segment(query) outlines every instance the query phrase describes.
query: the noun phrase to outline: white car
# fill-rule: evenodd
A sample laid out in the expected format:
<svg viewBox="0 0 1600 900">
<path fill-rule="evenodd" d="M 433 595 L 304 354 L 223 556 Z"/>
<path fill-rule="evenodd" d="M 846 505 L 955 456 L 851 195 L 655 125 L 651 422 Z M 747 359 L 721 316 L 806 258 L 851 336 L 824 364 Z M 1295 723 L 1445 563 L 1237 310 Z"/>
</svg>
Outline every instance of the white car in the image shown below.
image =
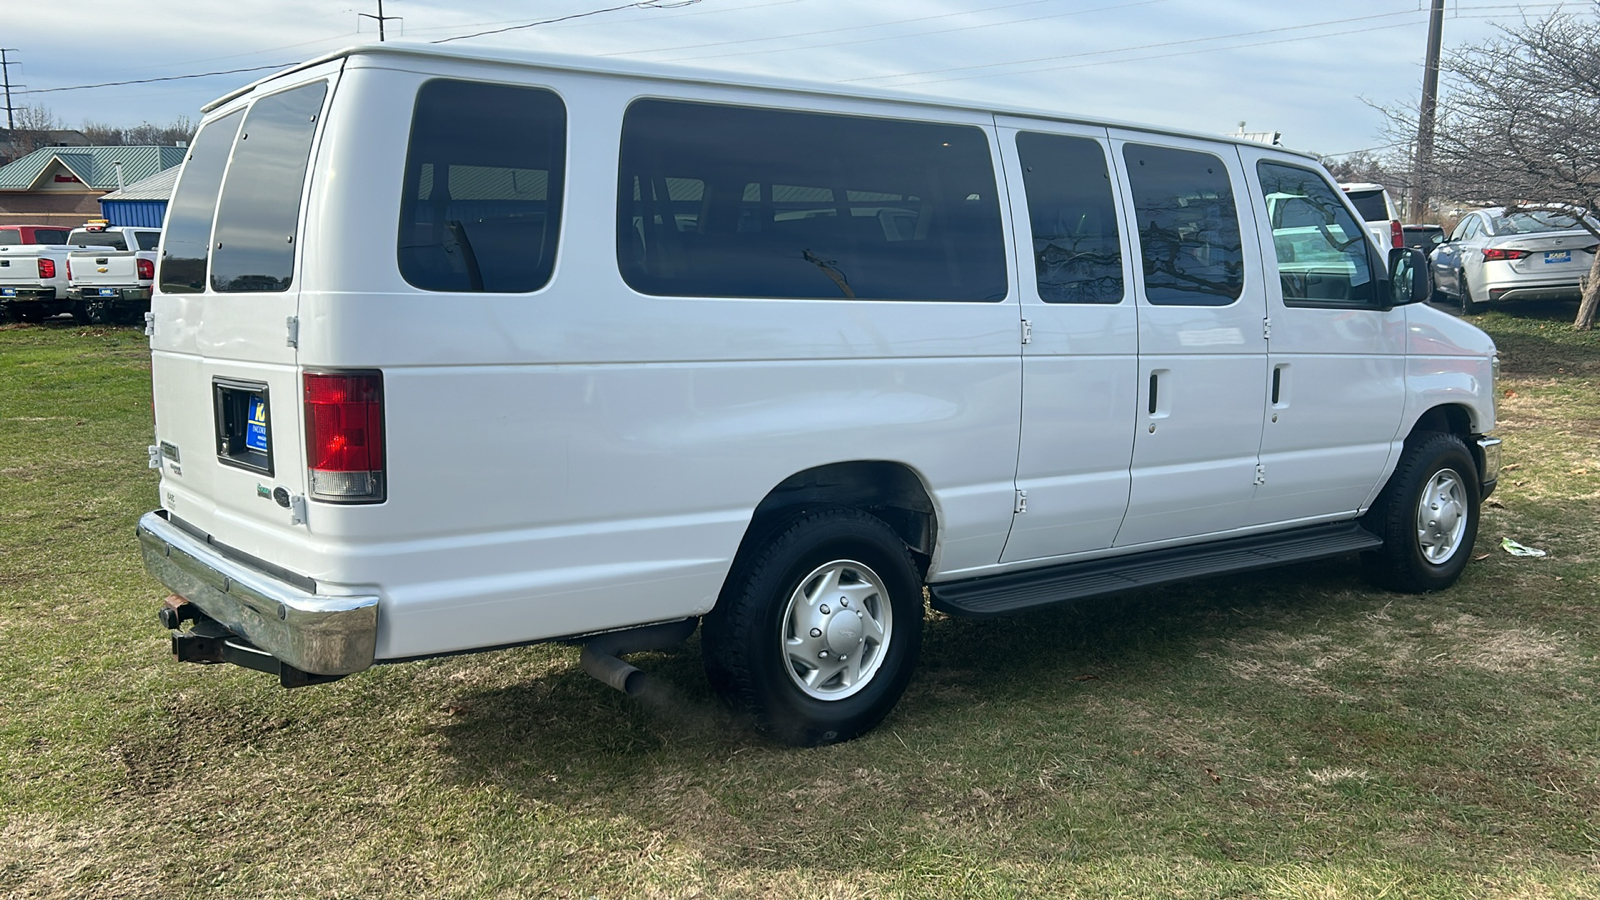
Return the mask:
<svg viewBox="0 0 1600 900">
<path fill-rule="evenodd" d="M 1398 207 L 1390 194 L 1383 185 L 1375 183 L 1340 183 L 1341 188 L 1364 220 L 1366 228 L 1381 249 L 1405 247 L 1401 219 Z"/>
<path fill-rule="evenodd" d="M 1580 299 L 1582 280 L 1591 270 L 1600 240 L 1578 223 L 1577 213 L 1548 210 L 1510 210 L 1499 207 L 1471 212 L 1459 222 L 1447 241 L 1432 251 L 1431 264 L 1437 291 L 1458 299 L 1465 313 L 1481 312 L 1486 304 L 1515 300 L 1554 299 Z M 1587 217 L 1592 227 L 1600 228 L 1593 217 Z"/>
</svg>

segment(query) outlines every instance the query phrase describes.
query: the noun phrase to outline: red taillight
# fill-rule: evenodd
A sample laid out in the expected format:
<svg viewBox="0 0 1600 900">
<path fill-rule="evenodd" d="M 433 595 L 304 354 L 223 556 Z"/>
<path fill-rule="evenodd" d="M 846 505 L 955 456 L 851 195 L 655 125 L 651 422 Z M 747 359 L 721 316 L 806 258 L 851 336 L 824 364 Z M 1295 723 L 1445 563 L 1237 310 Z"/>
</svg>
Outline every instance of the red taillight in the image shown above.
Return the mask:
<svg viewBox="0 0 1600 900">
<path fill-rule="evenodd" d="M 42 279 L 52 279 L 56 277 L 56 266 L 53 260 L 42 258 L 37 259 L 39 277 Z"/>
<path fill-rule="evenodd" d="M 1403 236 L 1403 228 L 1399 220 L 1391 220 L 1391 242 L 1393 248 L 1402 248 L 1405 246 Z"/>
<path fill-rule="evenodd" d="M 137 278 L 141 280 L 154 280 L 154 261 L 142 258 L 136 259 L 137 274 Z M 70 276 L 70 267 L 69 269 L 69 278 Z"/>
<path fill-rule="evenodd" d="M 70 258 L 66 262 L 66 276 L 69 282 L 71 281 L 72 277 L 72 270 Z"/>
<path fill-rule="evenodd" d="M 311 498 L 331 502 L 379 502 L 385 498 L 384 475 L 382 378 L 379 372 L 307 373 L 303 376 L 308 469 Z"/>
<path fill-rule="evenodd" d="M 1523 250 L 1495 248 L 1486 248 L 1481 251 L 1485 261 L 1512 261 L 1522 259 L 1531 255 L 1531 251 Z"/>
</svg>

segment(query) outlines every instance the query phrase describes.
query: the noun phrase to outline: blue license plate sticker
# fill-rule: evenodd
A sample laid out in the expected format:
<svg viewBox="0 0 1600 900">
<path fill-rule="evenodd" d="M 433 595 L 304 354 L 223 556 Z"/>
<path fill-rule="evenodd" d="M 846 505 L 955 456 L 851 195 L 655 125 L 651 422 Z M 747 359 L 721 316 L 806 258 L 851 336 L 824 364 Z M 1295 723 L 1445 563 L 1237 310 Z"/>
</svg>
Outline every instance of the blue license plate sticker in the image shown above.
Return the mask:
<svg viewBox="0 0 1600 900">
<path fill-rule="evenodd" d="M 0 290 L 0 295 L 7 296 L 16 296 L 16 288 L 5 288 Z"/>
<path fill-rule="evenodd" d="M 98 296 L 116 296 L 116 290 L 109 288 L 102 288 L 98 290 Z"/>
<path fill-rule="evenodd" d="M 1547 251 L 1544 255 L 1544 264 L 1553 264 L 1570 263 L 1572 260 L 1572 254 L 1571 250 L 1563 250 L 1559 251 Z"/>
<path fill-rule="evenodd" d="M 268 453 L 267 418 L 267 408 L 264 399 L 257 395 L 251 395 L 248 404 L 248 416 L 245 433 L 245 445 L 248 449 L 263 453 Z"/>
</svg>

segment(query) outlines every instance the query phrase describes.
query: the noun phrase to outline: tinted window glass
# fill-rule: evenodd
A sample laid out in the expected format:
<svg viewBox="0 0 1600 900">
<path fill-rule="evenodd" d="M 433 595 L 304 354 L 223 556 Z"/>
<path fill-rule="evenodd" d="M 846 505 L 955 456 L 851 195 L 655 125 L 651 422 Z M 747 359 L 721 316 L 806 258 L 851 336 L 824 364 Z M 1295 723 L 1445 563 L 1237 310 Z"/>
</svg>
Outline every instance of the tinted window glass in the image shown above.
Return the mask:
<svg viewBox="0 0 1600 900">
<path fill-rule="evenodd" d="M 1098 142 L 1080 137 L 1020 132 L 1016 143 L 1022 165 L 1032 233 L 1032 244 L 1039 295 L 1047 303 L 1117 303 L 1123 299 L 1124 289 L 1117 216 L 1105 153 Z"/>
<path fill-rule="evenodd" d="M 34 238 L 36 243 L 43 244 L 61 244 L 65 243 L 68 232 L 64 230 L 51 230 L 39 229 L 34 232 Z"/>
<path fill-rule="evenodd" d="M 241 112 L 235 111 L 202 127 L 192 144 L 167 214 L 168 238 L 160 267 L 159 280 L 161 290 L 172 293 L 196 293 L 205 291 L 207 254 L 218 195 L 231 147 L 243 117 Z"/>
<path fill-rule="evenodd" d="M 158 247 L 161 235 L 159 231 L 152 231 L 148 232 L 136 232 L 135 236 L 139 250 L 154 250 Z"/>
<path fill-rule="evenodd" d="M 0 246 L 21 245 L 21 237 L 19 231 L 13 230 L 0 229 Z"/>
<path fill-rule="evenodd" d="M 560 98 L 548 90 L 436 79 L 419 90 L 409 142 L 398 241 L 399 268 L 404 278 L 415 287 L 438 291 L 529 292 L 542 287 L 551 279 L 559 230 L 565 150 L 565 108 Z"/>
<path fill-rule="evenodd" d="M 285 291 L 290 287 L 295 257 L 294 240 L 313 136 L 328 85 L 320 81 L 259 99 L 251 106 L 239 134 L 219 204 L 211 263 L 211 284 L 219 292 Z"/>
<path fill-rule="evenodd" d="M 1240 298 L 1243 286 L 1242 242 L 1227 169 L 1217 156 L 1200 152 L 1131 144 L 1123 147 L 1135 204 L 1147 300 L 1156 305 L 1227 305 Z"/>
<path fill-rule="evenodd" d="M 1312 170 L 1262 161 L 1257 167 L 1271 224 L 1277 269 L 1285 302 L 1292 305 L 1372 305 L 1378 298 L 1371 272 L 1366 232 L 1340 201 L 1336 190 Z"/>
<path fill-rule="evenodd" d="M 1365 220 L 1377 222 L 1389 222 L 1389 215 L 1382 191 L 1367 190 L 1365 191 L 1352 191 L 1346 192 L 1356 209 Z"/>
<path fill-rule="evenodd" d="M 117 250 L 126 250 L 127 246 L 121 233 L 113 232 L 93 232 L 85 230 L 75 230 L 68 236 L 67 243 L 78 246 L 102 246 Z"/>
<path fill-rule="evenodd" d="M 1007 289 L 999 202 L 986 133 L 974 127 L 665 101 L 644 100 L 631 105 L 624 120 L 619 184 L 617 250 L 622 276 L 635 290 L 652 295 L 772 298 L 837 298 L 982 301 L 1003 299 Z"/>
</svg>

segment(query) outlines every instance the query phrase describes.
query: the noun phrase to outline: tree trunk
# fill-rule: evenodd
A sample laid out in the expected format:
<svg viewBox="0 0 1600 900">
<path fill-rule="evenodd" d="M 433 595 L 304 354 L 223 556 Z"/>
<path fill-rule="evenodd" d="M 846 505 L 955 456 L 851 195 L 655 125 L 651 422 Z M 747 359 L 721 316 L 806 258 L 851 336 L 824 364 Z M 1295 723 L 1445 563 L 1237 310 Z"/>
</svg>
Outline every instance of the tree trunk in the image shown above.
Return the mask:
<svg viewBox="0 0 1600 900">
<path fill-rule="evenodd" d="M 1593 328 L 1596 317 L 1597 309 L 1600 305 L 1600 252 L 1597 252 L 1589 273 L 1576 318 L 1573 325 L 1575 330 L 1587 331 Z"/>
</svg>

